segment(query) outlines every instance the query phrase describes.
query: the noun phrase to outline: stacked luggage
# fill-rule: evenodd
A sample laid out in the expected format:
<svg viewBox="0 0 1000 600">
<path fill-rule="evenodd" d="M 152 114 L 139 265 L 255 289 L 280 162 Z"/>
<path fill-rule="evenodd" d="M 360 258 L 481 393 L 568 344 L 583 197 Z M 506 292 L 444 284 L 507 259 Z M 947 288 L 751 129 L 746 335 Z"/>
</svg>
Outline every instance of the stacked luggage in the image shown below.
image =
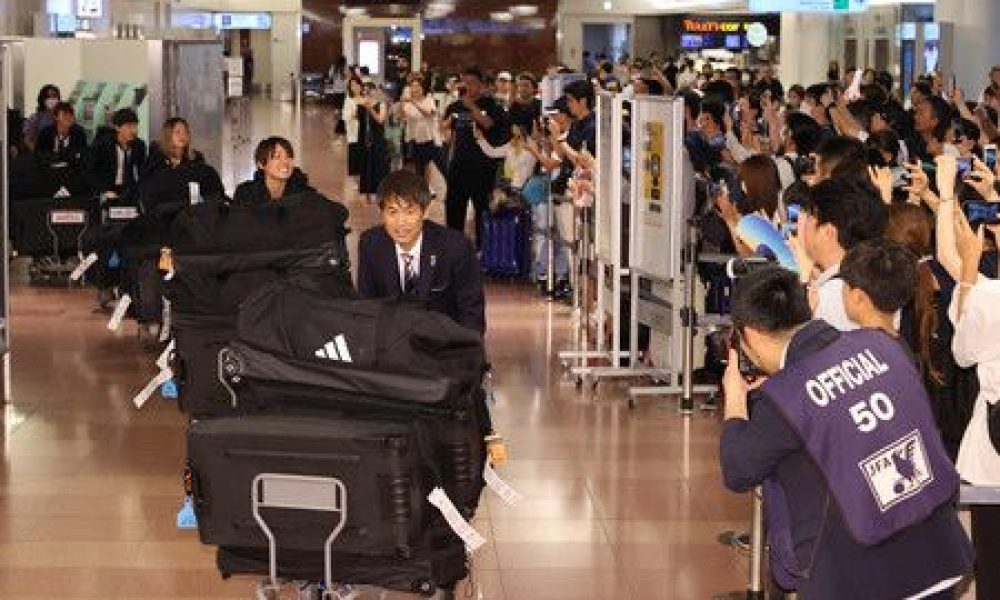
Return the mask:
<svg viewBox="0 0 1000 600">
<path fill-rule="evenodd" d="M 426 594 L 451 587 L 467 575 L 465 545 L 426 498 L 440 487 L 467 519 L 474 514 L 482 488 L 489 420 L 482 383 L 485 361 L 481 337 L 436 313 L 394 301 L 359 300 L 352 296 L 346 250 L 343 207 L 307 193 L 268 207 L 230 208 L 207 204 L 189 208 L 174 225 L 173 272 L 169 287 L 176 345 L 175 369 L 182 409 L 196 419 L 188 432 L 188 479 L 202 543 L 218 547 L 218 566 L 223 575 L 266 574 L 285 579 L 351 583 Z"/>
</svg>

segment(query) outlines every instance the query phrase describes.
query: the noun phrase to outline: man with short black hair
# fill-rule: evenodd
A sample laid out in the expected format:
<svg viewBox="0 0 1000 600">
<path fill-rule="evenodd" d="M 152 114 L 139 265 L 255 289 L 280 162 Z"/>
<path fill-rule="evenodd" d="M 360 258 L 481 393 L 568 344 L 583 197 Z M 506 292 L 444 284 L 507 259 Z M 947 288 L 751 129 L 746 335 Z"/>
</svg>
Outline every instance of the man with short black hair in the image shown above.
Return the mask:
<svg viewBox="0 0 1000 600">
<path fill-rule="evenodd" d="M 39 132 L 35 147 L 36 155 L 42 163 L 48 165 L 63 164 L 68 165 L 72 168 L 81 166 L 87 146 L 86 132 L 75 120 L 75 113 L 72 105 L 66 102 L 61 102 L 53 108 L 54 123 Z"/>
<path fill-rule="evenodd" d="M 474 211 L 476 246 L 480 246 L 482 239 L 481 231 L 483 212 L 488 208 L 489 198 L 496 180 L 498 162 L 484 154 L 472 129 L 479 129 L 488 143 L 493 146 L 504 146 L 512 135 L 507 113 L 493 97 L 487 94 L 483 73 L 473 66 L 462 73 L 459 89 L 460 98 L 447 107 L 442 122 L 442 129 L 451 135 L 451 155 L 446 174 L 448 189 L 445 203 L 447 226 L 460 231 L 465 230 L 469 200 L 471 199 Z"/>
<path fill-rule="evenodd" d="M 753 86 L 758 93 L 762 94 L 766 91 L 770 92 L 771 101 L 780 102 L 784 97 L 784 88 L 780 81 L 774 77 L 773 66 L 769 60 L 762 60 L 758 62 L 757 75 L 757 79 Z"/>
<path fill-rule="evenodd" d="M 815 317 L 842 331 L 857 329 L 859 325 L 849 318 L 844 308 L 843 281 L 839 275 L 840 265 L 847 251 L 864 242 L 881 238 L 888 221 L 888 210 L 871 183 L 841 178 L 835 178 L 821 182 L 810 188 L 802 203 L 796 240 L 804 254 L 800 259 L 813 264 L 801 265 L 802 277 L 808 282 L 812 278 L 814 267 L 818 274 L 811 282 Z"/>
<path fill-rule="evenodd" d="M 379 185 L 378 202 L 384 224 L 365 231 L 360 237 L 357 287 L 360 295 L 366 298 L 385 298 L 406 297 L 422 303 L 427 308 L 447 315 L 461 325 L 484 334 L 486 326 L 484 306 L 485 302 L 479 265 L 471 244 L 460 232 L 425 219 L 430 200 L 426 184 L 420 176 L 406 169 L 388 174 Z"/>
<path fill-rule="evenodd" d="M 137 187 L 140 175 L 146 162 L 147 150 L 145 142 L 138 137 L 139 117 L 132 108 L 124 108 L 115 112 L 112 118 L 115 134 L 98 137 L 89 155 L 88 174 L 93 190 L 98 193 L 113 196 L 127 195 Z"/>
<path fill-rule="evenodd" d="M 881 330 L 893 337 L 899 337 L 900 333 L 895 321 L 896 314 L 914 298 L 917 286 L 917 259 L 905 246 L 882 238 L 857 245 L 846 254 L 840 266 L 840 275 L 844 282 L 843 290 L 846 315 L 861 327 Z"/>
<path fill-rule="evenodd" d="M 917 598 L 942 600 L 953 597 L 954 588 L 973 565 L 972 547 L 955 513 L 960 480 L 941 443 L 922 378 L 902 346 L 879 330 L 839 332 L 823 321 L 811 320 L 806 293 L 793 273 L 771 265 L 738 280 L 734 288 L 732 314 L 735 340 L 723 381 L 726 419 L 720 441 L 720 459 L 725 485 L 735 493 L 762 486 L 772 576 L 783 589 L 795 590 L 808 600 L 840 600 L 846 598 Z M 749 362 L 765 377 L 749 385 L 740 365 Z"/>
</svg>

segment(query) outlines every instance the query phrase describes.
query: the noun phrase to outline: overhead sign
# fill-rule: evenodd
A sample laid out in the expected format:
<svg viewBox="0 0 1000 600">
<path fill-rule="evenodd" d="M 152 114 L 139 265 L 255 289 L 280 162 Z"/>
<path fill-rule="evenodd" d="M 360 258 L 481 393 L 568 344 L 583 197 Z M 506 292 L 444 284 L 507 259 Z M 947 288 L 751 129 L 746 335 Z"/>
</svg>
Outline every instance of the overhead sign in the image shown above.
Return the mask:
<svg viewBox="0 0 1000 600">
<path fill-rule="evenodd" d="M 863 12 L 868 10 L 871 0 L 749 0 L 749 11 L 754 12 Z"/>
<path fill-rule="evenodd" d="M 102 0 L 77 0 L 77 16 L 83 18 L 101 18 L 103 11 Z"/>
</svg>

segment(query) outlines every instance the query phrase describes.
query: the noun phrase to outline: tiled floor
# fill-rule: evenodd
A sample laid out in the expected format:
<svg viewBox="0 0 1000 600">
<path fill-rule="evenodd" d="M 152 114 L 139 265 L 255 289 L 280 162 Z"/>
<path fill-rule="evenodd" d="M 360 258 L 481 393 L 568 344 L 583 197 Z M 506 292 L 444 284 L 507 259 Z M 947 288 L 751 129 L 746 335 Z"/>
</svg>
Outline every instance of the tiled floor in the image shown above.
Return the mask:
<svg viewBox="0 0 1000 600">
<path fill-rule="evenodd" d="M 490 352 L 498 373 L 495 421 L 508 440 L 512 459 L 500 472 L 526 499 L 514 509 L 488 494 L 475 524 L 490 541 L 474 558 L 475 583 L 484 598 L 517 600 L 572 599 L 698 600 L 744 587 L 747 556 L 715 542 L 720 531 L 742 526 L 749 512 L 748 499 L 722 490 L 717 461 L 718 417 L 699 413 L 685 422 L 670 403 L 646 403 L 634 412 L 625 406 L 623 389 L 608 384 L 595 395 L 576 391 L 551 355 L 569 339 L 569 309 L 537 299 L 528 288 L 497 284 L 489 287 Z M 199 545 L 196 533 L 175 530 L 174 519 L 179 504 L 184 422 L 171 402 L 156 400 L 137 412 L 129 400 L 153 374 L 153 357 L 144 353 L 128 324 L 119 335 L 105 330 L 106 316 L 92 313 L 93 295 L 88 291 L 20 287 L 13 294 L 13 402 L 5 408 L 0 504 L 0 598 L 252 598 L 252 580 L 222 581 L 215 570 L 213 550 Z M 377 212 L 344 190 L 343 147 L 331 140 L 332 118 L 327 110 L 309 106 L 300 117 L 287 107 L 258 101 L 253 107 L 251 139 L 280 132 L 294 139 L 313 182 L 331 197 L 345 198 L 352 212 L 352 227 L 358 232 L 377 219 Z M 249 172 L 247 147 L 228 147 L 223 177 L 230 183 Z"/>
</svg>

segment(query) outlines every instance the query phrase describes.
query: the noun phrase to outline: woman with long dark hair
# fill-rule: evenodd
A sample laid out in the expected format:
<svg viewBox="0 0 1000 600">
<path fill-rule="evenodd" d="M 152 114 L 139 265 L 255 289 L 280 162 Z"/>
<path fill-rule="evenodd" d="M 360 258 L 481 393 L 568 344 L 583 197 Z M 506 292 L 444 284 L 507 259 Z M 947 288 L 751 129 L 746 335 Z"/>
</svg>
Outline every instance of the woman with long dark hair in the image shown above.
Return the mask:
<svg viewBox="0 0 1000 600">
<path fill-rule="evenodd" d="M 385 134 L 385 125 L 389 114 L 387 100 L 373 83 L 369 82 L 365 84 L 365 92 L 357 107 L 358 120 L 359 124 L 358 137 L 361 148 L 359 191 L 371 203 L 381 181 L 390 171 L 390 156 Z"/>
<path fill-rule="evenodd" d="M 362 149 L 359 137 L 360 121 L 359 107 L 364 97 L 364 84 L 359 76 L 353 74 L 349 80 L 342 115 L 345 125 L 345 129 L 348 148 L 348 177 L 355 177 L 360 176 Z"/>
<path fill-rule="evenodd" d="M 24 142 L 30 151 L 34 151 L 37 138 L 39 132 L 55 123 L 55 108 L 61 101 L 61 93 L 59 88 L 52 84 L 45 84 L 39 91 L 37 98 L 35 113 L 28 119 L 24 129 Z"/>
</svg>

